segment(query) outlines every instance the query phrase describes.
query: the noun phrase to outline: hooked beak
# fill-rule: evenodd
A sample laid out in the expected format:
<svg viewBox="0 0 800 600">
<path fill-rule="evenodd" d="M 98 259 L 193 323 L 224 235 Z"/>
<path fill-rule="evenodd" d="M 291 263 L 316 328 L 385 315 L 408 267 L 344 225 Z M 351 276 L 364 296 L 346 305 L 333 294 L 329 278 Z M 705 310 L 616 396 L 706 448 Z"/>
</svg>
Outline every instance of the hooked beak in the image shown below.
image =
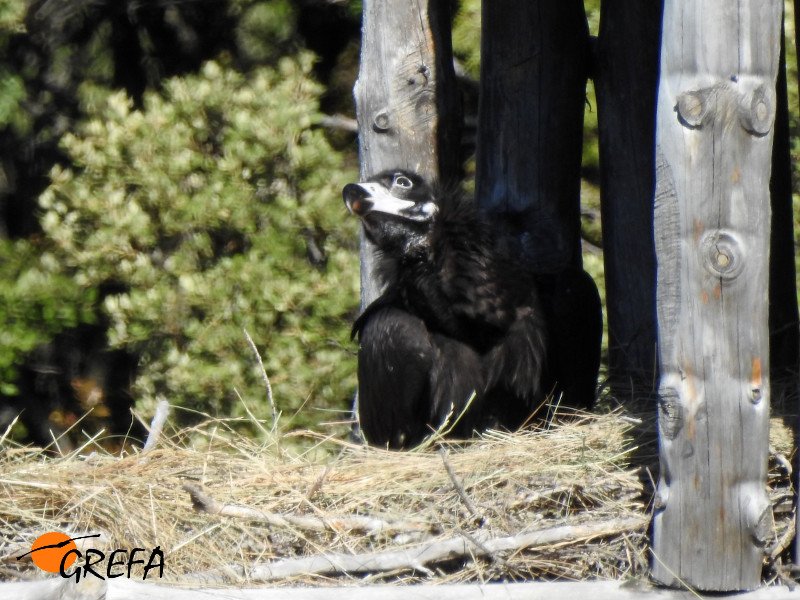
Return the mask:
<svg viewBox="0 0 800 600">
<path fill-rule="evenodd" d="M 402 212 L 415 206 L 415 202 L 394 197 L 381 184 L 367 182 L 365 183 L 352 183 L 345 186 L 343 190 L 343 198 L 346 206 L 350 213 L 360 217 L 364 217 L 375 211 L 393 215 L 402 216 Z"/>
</svg>

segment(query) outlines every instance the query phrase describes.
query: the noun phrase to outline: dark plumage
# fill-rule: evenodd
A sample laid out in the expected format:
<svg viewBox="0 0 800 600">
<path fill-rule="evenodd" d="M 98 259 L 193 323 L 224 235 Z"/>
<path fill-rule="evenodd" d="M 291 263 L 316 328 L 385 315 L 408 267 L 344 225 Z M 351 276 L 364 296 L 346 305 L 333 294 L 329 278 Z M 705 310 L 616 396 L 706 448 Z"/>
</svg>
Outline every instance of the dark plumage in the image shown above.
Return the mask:
<svg viewBox="0 0 800 600">
<path fill-rule="evenodd" d="M 385 285 L 383 294 L 365 309 L 354 325 L 353 335 L 359 334 L 359 422 L 364 435 L 370 444 L 395 448 L 411 448 L 446 421 L 453 437 L 465 437 L 489 427 L 518 429 L 538 410 L 551 392 L 563 393 L 563 403 L 584 408 L 592 404 L 599 362 L 600 304 L 593 281 L 581 271 L 536 278 L 515 261 L 496 251 L 490 230 L 478 217 L 473 203 L 461 193 L 435 192 L 418 175 L 402 172 L 385 172 L 367 182 L 347 185 L 342 194 L 349 210 L 361 218 L 366 233 L 380 250 L 378 273 Z"/>
</svg>

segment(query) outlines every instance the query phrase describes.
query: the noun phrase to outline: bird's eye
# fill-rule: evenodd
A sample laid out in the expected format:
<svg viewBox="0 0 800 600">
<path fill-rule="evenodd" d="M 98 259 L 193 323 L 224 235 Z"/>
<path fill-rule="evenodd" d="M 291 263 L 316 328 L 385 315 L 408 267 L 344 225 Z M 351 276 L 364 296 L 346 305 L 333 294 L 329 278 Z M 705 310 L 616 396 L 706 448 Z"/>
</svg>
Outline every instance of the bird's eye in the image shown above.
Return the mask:
<svg viewBox="0 0 800 600">
<path fill-rule="evenodd" d="M 400 174 L 396 174 L 393 181 L 392 186 L 395 187 L 395 186 L 404 189 L 410 189 L 414 186 L 412 182 L 407 176 Z"/>
</svg>

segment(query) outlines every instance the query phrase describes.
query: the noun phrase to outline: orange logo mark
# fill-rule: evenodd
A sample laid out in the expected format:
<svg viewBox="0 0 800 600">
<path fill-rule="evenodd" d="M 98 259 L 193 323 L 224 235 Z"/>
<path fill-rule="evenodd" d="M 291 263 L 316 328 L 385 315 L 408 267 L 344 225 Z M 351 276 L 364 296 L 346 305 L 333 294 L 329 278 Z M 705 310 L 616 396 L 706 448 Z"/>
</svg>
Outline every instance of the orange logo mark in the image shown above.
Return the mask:
<svg viewBox="0 0 800 600">
<path fill-rule="evenodd" d="M 56 532 L 49 532 L 38 537 L 33 544 L 30 555 L 33 561 L 40 569 L 53 573 L 59 573 L 61 570 L 61 563 L 67 553 L 73 550 L 77 550 L 74 540 L 64 533 Z M 66 558 L 64 569 L 69 568 L 75 561 L 78 555 L 75 551 Z"/>
</svg>

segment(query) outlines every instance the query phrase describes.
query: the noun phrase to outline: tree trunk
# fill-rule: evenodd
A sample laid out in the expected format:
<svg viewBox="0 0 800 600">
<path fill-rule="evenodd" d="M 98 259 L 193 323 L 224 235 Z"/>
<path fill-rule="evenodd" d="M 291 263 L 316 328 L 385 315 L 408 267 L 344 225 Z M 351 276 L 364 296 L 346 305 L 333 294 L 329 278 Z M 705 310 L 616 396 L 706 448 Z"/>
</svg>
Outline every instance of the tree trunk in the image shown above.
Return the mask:
<svg viewBox="0 0 800 600">
<path fill-rule="evenodd" d="M 794 564 L 800 566 L 800 496 L 796 492 L 795 497 L 795 527 Z M 800 49 L 800 38 L 798 38 L 798 33 L 800 25 L 800 0 L 794 0 L 793 5 L 795 40 L 795 54 L 796 58 Z M 796 473 L 797 481 L 795 489 L 800 489 L 800 472 Z M 800 82 L 793 82 L 796 84 L 800 84 Z M 796 383 L 799 383 L 796 379 Z"/>
<path fill-rule="evenodd" d="M 759 585 L 764 549 L 771 526 L 771 508 L 766 492 L 770 390 L 768 313 L 770 209 L 769 179 L 776 100 L 775 88 L 782 8 L 780 0 L 665 0 L 656 135 L 656 177 L 655 226 L 658 267 L 657 298 L 660 367 L 659 406 L 661 469 L 655 504 L 653 577 L 667 585 L 717 591 L 753 589 Z"/>
<path fill-rule="evenodd" d="M 512 251 L 520 256 L 532 270 L 541 273 L 555 273 L 567 267 L 581 267 L 579 198 L 588 29 L 581 0 L 519 2 L 514 0 L 494 0 L 482 6 L 482 47 L 476 186 L 479 208 L 505 232 Z"/>
<path fill-rule="evenodd" d="M 419 173 L 429 181 L 437 180 L 450 181 L 458 171 L 458 137 L 460 118 L 451 49 L 448 4 L 446 0 L 426 0 L 415 2 L 404 0 L 363 0 L 362 44 L 360 68 L 354 92 L 359 130 L 361 180 L 387 169 L 401 168 Z M 379 285 L 373 276 L 374 248 L 361 232 L 361 259 L 362 307 L 366 306 L 380 294 Z"/>
<path fill-rule="evenodd" d="M 772 233 L 770 251 L 770 304 L 769 311 L 770 333 L 771 379 L 773 386 L 773 397 L 791 399 L 796 403 L 797 393 L 798 361 L 800 355 L 799 338 L 794 236 L 793 225 L 792 184 L 788 96 L 787 86 L 784 36 L 782 29 L 780 62 L 776 87 L 777 103 L 770 186 L 772 202 Z"/>
<path fill-rule="evenodd" d="M 630 387 L 653 390 L 656 366 L 655 265 L 652 204 L 655 181 L 654 155 L 656 94 L 658 81 L 659 38 L 662 3 L 637 0 L 606 0 L 601 5 L 601 16 L 594 78 L 598 112 L 602 214 L 608 332 L 609 372 L 613 388 L 623 398 Z"/>
</svg>

